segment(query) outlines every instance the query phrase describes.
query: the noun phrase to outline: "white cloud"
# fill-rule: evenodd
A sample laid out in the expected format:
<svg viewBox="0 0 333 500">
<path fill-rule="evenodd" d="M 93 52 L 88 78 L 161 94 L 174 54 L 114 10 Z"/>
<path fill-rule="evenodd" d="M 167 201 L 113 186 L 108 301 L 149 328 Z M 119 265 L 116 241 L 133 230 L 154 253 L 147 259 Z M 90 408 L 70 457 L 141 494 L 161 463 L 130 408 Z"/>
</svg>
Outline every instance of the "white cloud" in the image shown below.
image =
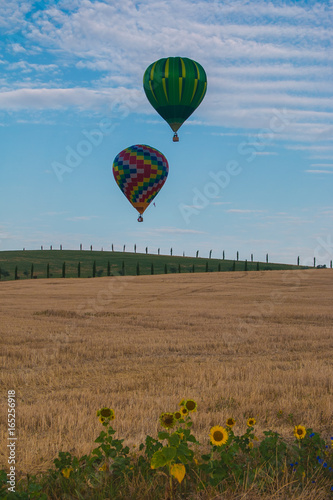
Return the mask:
<svg viewBox="0 0 333 500">
<path fill-rule="evenodd" d="M 321 170 L 305 170 L 305 172 L 315 174 L 333 174 L 333 171 Z"/>
<path fill-rule="evenodd" d="M 165 227 L 163 228 L 157 228 L 151 229 L 151 230 L 147 232 L 152 234 L 157 233 L 176 234 L 205 234 L 205 232 L 203 231 L 194 230 L 190 229 L 186 229 L 170 227 Z"/>
<path fill-rule="evenodd" d="M 98 216 L 91 215 L 89 216 L 79 216 L 67 218 L 65 219 L 69 221 L 75 221 L 73 222 L 80 221 L 89 221 L 93 219 L 98 218 Z"/>
<path fill-rule="evenodd" d="M 230 209 L 226 211 L 229 213 L 242 213 L 240 214 L 249 213 L 261 213 L 265 212 L 263 210 L 259 210 L 243 209 Z"/>
</svg>

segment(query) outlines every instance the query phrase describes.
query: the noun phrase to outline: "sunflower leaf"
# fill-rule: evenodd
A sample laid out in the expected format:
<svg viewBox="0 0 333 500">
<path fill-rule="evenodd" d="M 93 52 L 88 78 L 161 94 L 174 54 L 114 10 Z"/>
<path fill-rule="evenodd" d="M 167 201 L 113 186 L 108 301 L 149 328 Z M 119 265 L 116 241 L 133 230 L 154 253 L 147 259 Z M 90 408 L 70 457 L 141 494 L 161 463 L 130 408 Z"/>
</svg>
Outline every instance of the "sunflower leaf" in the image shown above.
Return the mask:
<svg viewBox="0 0 333 500">
<path fill-rule="evenodd" d="M 164 447 L 161 451 L 161 452 L 165 458 L 167 462 L 170 462 L 176 455 L 177 451 L 175 447 Z"/>
<path fill-rule="evenodd" d="M 167 461 L 166 457 L 163 454 L 163 450 L 159 450 L 155 452 L 151 460 L 151 469 L 156 469 L 165 465 L 166 465 Z"/>
<path fill-rule="evenodd" d="M 173 464 L 170 468 L 170 474 L 177 479 L 178 482 L 181 483 L 185 476 L 185 466 L 182 464 Z"/>
<path fill-rule="evenodd" d="M 164 431 L 158 433 L 158 439 L 162 440 L 170 438 L 169 437 L 169 433 L 167 432 L 162 432 Z"/>
</svg>

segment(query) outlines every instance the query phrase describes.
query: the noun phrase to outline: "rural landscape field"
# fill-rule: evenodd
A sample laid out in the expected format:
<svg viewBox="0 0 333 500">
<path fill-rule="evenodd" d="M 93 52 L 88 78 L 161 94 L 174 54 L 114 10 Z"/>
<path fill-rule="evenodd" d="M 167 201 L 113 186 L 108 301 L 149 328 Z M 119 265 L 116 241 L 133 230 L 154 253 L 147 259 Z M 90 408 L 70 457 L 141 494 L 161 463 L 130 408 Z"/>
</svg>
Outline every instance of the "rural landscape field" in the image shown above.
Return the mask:
<svg viewBox="0 0 333 500">
<path fill-rule="evenodd" d="M 158 418 L 163 411 L 175 411 L 182 398 L 194 398 L 199 409 L 193 416 L 193 431 L 200 443 L 208 444 L 208 430 L 215 425 L 224 425 L 227 418 L 234 418 L 239 431 L 245 430 L 247 417 L 255 417 L 258 437 L 266 429 L 273 429 L 292 441 L 294 425 L 310 427 L 328 439 L 332 434 L 333 420 L 332 270 L 274 271 L 142 276 L 124 276 L 89 279 L 55 279 L 3 282 L 0 287 L 1 335 L 1 382 L 3 391 L 16 390 L 19 458 L 16 468 L 23 473 L 35 474 L 46 470 L 60 451 L 67 451 L 78 456 L 91 451 L 94 440 L 101 430 L 95 411 L 104 406 L 113 408 L 117 417 L 113 427 L 131 448 L 143 442 L 146 435 L 156 436 L 159 429 Z M 6 429 L 3 418 L 1 422 L 1 467 L 6 465 Z"/>
</svg>

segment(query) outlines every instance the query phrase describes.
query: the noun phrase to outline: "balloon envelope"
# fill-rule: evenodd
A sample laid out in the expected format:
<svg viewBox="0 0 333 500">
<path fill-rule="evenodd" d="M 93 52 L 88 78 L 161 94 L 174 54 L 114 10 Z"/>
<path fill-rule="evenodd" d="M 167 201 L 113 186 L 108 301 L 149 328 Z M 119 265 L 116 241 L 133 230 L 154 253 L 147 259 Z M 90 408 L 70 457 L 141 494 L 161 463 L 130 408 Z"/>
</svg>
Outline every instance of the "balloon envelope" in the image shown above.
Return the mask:
<svg viewBox="0 0 333 500">
<path fill-rule="evenodd" d="M 169 168 L 167 160 L 163 154 L 158 150 L 146 145 L 133 145 L 120 152 L 115 158 L 113 164 L 113 175 L 119 187 L 129 201 L 140 214 L 143 214 L 147 207 L 156 196 L 164 184 L 168 174 Z"/>
<path fill-rule="evenodd" d="M 183 123 L 195 110 L 199 105 L 205 96 L 207 85 L 207 79 L 205 71 L 200 64 L 188 58 L 176 57 L 170 57 L 161 59 L 151 64 L 145 71 L 143 81 L 144 90 L 149 101 L 155 109 L 167 122 L 175 133 Z"/>
</svg>

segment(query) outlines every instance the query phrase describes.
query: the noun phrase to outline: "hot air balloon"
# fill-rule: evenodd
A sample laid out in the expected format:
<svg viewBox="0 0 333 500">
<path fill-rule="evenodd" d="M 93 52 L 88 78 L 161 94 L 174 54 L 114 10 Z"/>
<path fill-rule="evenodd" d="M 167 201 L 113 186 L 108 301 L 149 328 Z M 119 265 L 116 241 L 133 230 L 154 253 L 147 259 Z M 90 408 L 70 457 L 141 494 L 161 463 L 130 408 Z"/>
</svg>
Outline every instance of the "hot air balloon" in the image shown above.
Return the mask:
<svg viewBox="0 0 333 500">
<path fill-rule="evenodd" d="M 176 57 L 170 57 L 161 59 L 151 64 L 145 71 L 143 81 L 144 90 L 150 103 L 155 109 L 170 126 L 174 133 L 173 142 L 179 142 L 177 132 L 186 119 L 192 114 L 199 105 L 205 96 L 207 85 L 207 80 L 205 71 L 200 64 L 188 58 Z"/>
<path fill-rule="evenodd" d="M 133 145 L 120 152 L 115 158 L 113 164 L 113 175 L 119 187 L 128 200 L 139 213 L 138 222 L 143 222 L 142 215 L 152 201 L 156 196 L 164 184 L 168 175 L 169 168 L 167 160 L 161 152 L 147 145 Z"/>
</svg>

